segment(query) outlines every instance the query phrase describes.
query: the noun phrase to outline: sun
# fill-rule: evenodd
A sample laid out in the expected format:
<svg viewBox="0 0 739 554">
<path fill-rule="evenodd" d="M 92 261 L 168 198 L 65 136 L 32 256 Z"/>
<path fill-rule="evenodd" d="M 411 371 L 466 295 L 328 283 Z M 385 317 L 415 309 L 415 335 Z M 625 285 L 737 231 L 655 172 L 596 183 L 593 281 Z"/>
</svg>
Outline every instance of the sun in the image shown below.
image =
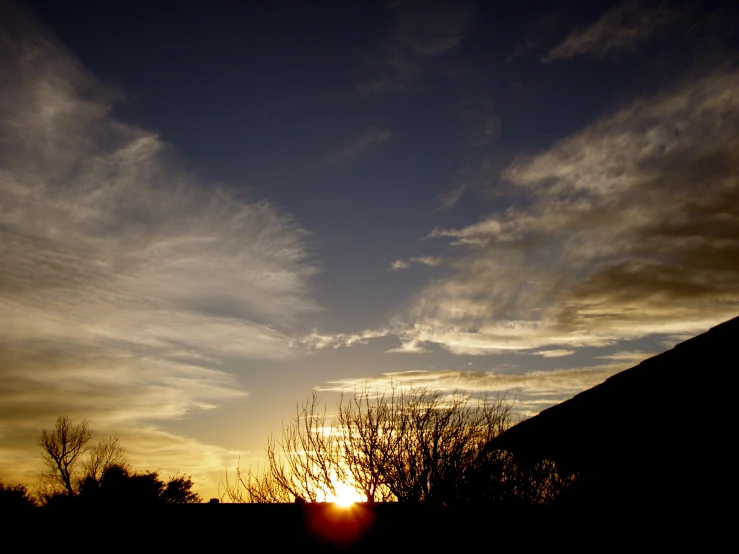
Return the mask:
<svg viewBox="0 0 739 554">
<path fill-rule="evenodd" d="M 360 493 L 353 487 L 344 483 L 338 483 L 334 486 L 335 494 L 327 496 L 326 501 L 331 502 L 340 507 L 347 508 L 362 500 Z"/>
</svg>

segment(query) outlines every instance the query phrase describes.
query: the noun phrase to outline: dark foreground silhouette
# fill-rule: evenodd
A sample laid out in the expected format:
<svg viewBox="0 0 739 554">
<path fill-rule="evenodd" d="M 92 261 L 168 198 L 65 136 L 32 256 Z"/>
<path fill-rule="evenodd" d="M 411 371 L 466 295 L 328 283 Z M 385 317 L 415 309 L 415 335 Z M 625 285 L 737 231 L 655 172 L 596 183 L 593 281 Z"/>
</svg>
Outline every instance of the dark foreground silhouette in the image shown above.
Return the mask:
<svg viewBox="0 0 739 554">
<path fill-rule="evenodd" d="M 510 450 L 521 465 L 551 460 L 580 476 L 569 490 L 548 505 L 532 505 L 508 500 L 494 505 L 442 505 L 429 502 L 358 504 L 348 510 L 322 503 L 264 504 L 167 504 L 118 495 L 117 483 L 130 482 L 132 474 L 111 474 L 109 480 L 102 479 L 91 492 L 96 502 L 84 503 L 85 491 L 41 508 L 10 510 L 2 514 L 5 528 L 36 543 L 61 546 L 61 551 L 76 550 L 83 544 L 94 544 L 103 549 L 125 546 L 138 548 L 279 551 L 433 552 L 514 548 L 523 550 L 608 551 L 618 548 L 653 549 L 700 547 L 701 551 L 712 551 L 733 538 L 734 472 L 729 466 L 735 436 L 732 387 L 739 322 L 738 317 L 615 376 L 601 384 L 510 429 L 490 443 L 489 448 Z M 23 491 L 14 488 L 7 496 L 22 505 Z M 141 476 L 140 489 L 163 491 Z"/>
<path fill-rule="evenodd" d="M 612 511 L 645 513 L 653 518 L 671 517 L 675 521 L 689 519 L 692 524 L 711 515 L 720 518 L 723 505 L 729 498 L 736 470 L 728 466 L 736 436 L 733 387 L 728 386 L 737 368 L 736 356 L 739 343 L 739 318 L 734 318 L 610 378 L 604 382 L 511 428 L 490 443 L 489 448 L 509 450 L 520 464 L 531 464 L 543 459 L 554 460 L 563 471 L 577 473 L 580 479 L 566 492 L 567 501 L 579 507 Z"/>
<path fill-rule="evenodd" d="M 705 548 L 717 545 L 729 528 L 718 522 L 696 521 L 690 518 L 671 519 L 657 510 L 651 513 L 645 510 L 630 512 L 545 506 L 501 507 L 494 509 L 449 508 L 424 504 L 392 503 L 360 504 L 346 510 L 330 504 L 308 503 L 304 504 L 213 504 L 175 505 L 159 508 L 88 510 L 39 509 L 33 516 L 5 518 L 5 523 L 19 536 L 35 537 L 34 542 L 55 543 L 62 537 L 76 549 L 82 544 L 99 544 L 105 548 L 176 549 L 217 551 L 237 548 L 241 551 L 279 551 L 428 552 L 495 551 L 501 548 L 514 548 L 522 550 L 543 549 L 554 551 L 607 551 L 614 548 L 660 548 L 698 544 Z"/>
</svg>

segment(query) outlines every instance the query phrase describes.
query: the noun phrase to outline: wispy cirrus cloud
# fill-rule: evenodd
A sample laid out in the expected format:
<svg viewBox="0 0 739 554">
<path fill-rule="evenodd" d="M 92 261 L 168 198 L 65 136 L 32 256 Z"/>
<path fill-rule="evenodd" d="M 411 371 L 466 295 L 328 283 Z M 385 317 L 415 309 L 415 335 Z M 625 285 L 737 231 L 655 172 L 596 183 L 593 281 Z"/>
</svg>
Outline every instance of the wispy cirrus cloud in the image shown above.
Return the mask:
<svg viewBox="0 0 739 554">
<path fill-rule="evenodd" d="M 410 268 L 412 264 L 416 264 L 431 267 L 436 267 L 444 264 L 444 258 L 437 256 L 420 256 L 416 257 L 412 257 L 407 260 L 397 260 L 392 262 L 389 269 L 392 271 L 396 271 Z"/>
<path fill-rule="evenodd" d="M 390 268 L 389 266 L 390 271 L 397 271 L 410 268 L 411 266 L 412 265 L 408 262 L 403 260 L 396 260 L 391 263 Z"/>
<path fill-rule="evenodd" d="M 613 360 L 619 362 L 631 362 L 636 363 L 655 355 L 655 352 L 639 351 L 619 351 L 612 354 L 599 356 L 598 355 L 597 359 Z M 686 340 L 691 337 L 687 337 L 683 340 Z M 672 343 L 670 347 L 674 346 Z"/>
<path fill-rule="evenodd" d="M 568 356 L 575 354 L 575 350 L 555 349 L 550 350 L 541 350 L 533 353 L 536 355 L 547 358 L 563 357 Z"/>
<path fill-rule="evenodd" d="M 355 159 L 363 153 L 391 139 L 392 135 L 389 131 L 383 130 L 368 130 L 347 141 L 329 155 L 329 160 L 333 163 L 342 163 L 349 162 Z"/>
<path fill-rule="evenodd" d="M 295 339 L 295 343 L 306 347 L 312 349 L 318 350 L 326 348 L 331 348 L 335 349 L 339 348 L 352 346 L 358 344 L 365 344 L 370 340 L 387 336 L 390 332 L 386 329 L 381 329 L 373 330 L 369 329 L 359 333 L 320 334 L 315 330 L 308 334 Z"/>
<path fill-rule="evenodd" d="M 371 60 L 370 64 L 374 75 L 369 79 L 359 84 L 357 90 L 362 96 L 385 92 L 397 92 L 406 90 L 414 84 L 424 72 L 424 67 L 429 60 L 459 47 L 471 26 L 475 6 L 471 3 L 449 3 L 432 0 L 402 0 L 388 3 L 392 20 L 391 31 L 382 45 L 379 56 Z"/>
<path fill-rule="evenodd" d="M 550 50 L 542 59 L 543 64 L 557 60 L 570 58 L 581 55 L 587 55 L 599 57 L 606 55 L 633 51 L 638 44 L 648 39 L 657 28 L 670 23 L 682 16 L 683 12 L 669 7 L 669 3 L 663 2 L 647 3 L 635 0 L 626 0 L 603 13 L 601 17 L 590 26 L 571 31 L 562 42 Z"/>
<path fill-rule="evenodd" d="M 678 89 L 643 98 L 597 121 L 541 153 L 516 159 L 501 175 L 521 195 L 517 204 L 474 224 L 456 229 L 433 229 L 428 238 L 449 239 L 455 254 L 446 261 L 453 274 L 428 284 L 409 313 L 395 321 L 395 333 L 408 345 L 438 344 L 457 354 L 477 354 L 538 348 L 571 350 L 584 346 L 602 346 L 649 335 L 693 335 L 739 312 L 739 100 L 739 73 L 726 69 L 684 82 Z"/>
<path fill-rule="evenodd" d="M 317 390 L 337 392 L 352 390 L 385 393 L 398 389 L 421 388 L 449 393 L 457 392 L 479 396 L 484 395 L 505 396 L 510 400 L 515 401 L 517 409 L 524 414 L 533 415 L 546 408 L 568 399 L 582 391 L 597 385 L 612 375 L 627 368 L 627 363 L 613 363 L 584 368 L 553 370 L 513 374 L 490 371 L 467 371 L 451 370 L 429 371 L 412 371 L 385 373 L 368 377 L 342 379 L 330 382 Z"/>
<path fill-rule="evenodd" d="M 470 157 L 466 165 L 456 176 L 456 183 L 452 189 L 439 195 L 437 199 L 438 206 L 435 211 L 442 212 L 447 211 L 454 207 L 467 192 L 472 190 L 483 191 L 488 194 L 491 189 L 490 184 L 496 180 L 498 171 L 495 170 L 495 160 L 499 157 L 497 144 L 501 136 L 501 119 L 492 97 L 485 93 L 476 98 L 473 94 L 463 100 L 460 105 L 461 124 L 470 138 Z"/>
<path fill-rule="evenodd" d="M 65 50 L 26 19 L 10 17 L 4 21 L 0 41 L 0 223 L 0 318 L 0 403 L 2 414 L 0 449 L 4 471 L 22 459 L 38 461 L 33 439 L 43 426 L 52 426 L 57 415 L 70 414 L 101 422 L 101 433 L 120 428 L 147 429 L 147 422 L 172 420 L 246 394 L 232 375 L 223 370 L 225 360 L 289 357 L 290 331 L 303 316 L 318 309 L 310 293 L 310 277 L 317 271 L 307 252 L 308 233 L 276 207 L 265 201 L 245 202 L 229 190 L 198 181 L 176 159 L 171 149 L 155 134 L 114 118 L 109 93 Z M 31 438 L 22 447 L 13 437 Z M 201 444 L 203 456 L 211 448 Z"/>
<path fill-rule="evenodd" d="M 421 256 L 409 258 L 411 262 L 429 267 L 436 267 L 441 265 L 444 263 L 444 259 L 439 256 Z"/>
<path fill-rule="evenodd" d="M 403 44 L 419 56 L 437 56 L 460 46 L 471 26 L 471 18 L 474 12 L 474 4 L 460 2 L 454 3 L 440 2 L 432 0 L 401 0 L 390 3 L 396 19 L 392 35 L 393 39 L 399 43 Z"/>
</svg>

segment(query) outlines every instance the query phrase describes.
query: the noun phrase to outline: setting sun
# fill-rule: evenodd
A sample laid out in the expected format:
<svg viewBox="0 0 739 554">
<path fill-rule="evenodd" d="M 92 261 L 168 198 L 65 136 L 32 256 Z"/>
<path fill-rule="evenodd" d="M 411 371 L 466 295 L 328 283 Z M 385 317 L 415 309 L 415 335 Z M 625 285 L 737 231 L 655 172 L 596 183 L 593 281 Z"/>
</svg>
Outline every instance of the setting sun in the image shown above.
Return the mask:
<svg viewBox="0 0 739 554">
<path fill-rule="evenodd" d="M 335 487 L 335 494 L 327 496 L 326 501 L 336 504 L 337 506 L 346 508 L 357 502 L 361 502 L 362 498 L 361 494 L 356 489 L 345 483 L 338 483 Z"/>
</svg>

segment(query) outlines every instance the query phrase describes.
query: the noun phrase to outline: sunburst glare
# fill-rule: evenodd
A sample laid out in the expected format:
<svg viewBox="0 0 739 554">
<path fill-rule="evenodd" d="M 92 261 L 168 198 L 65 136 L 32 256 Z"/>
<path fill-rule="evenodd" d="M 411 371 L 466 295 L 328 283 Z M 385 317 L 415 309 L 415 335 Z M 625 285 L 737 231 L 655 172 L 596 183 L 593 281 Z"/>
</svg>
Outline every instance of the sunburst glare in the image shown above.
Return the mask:
<svg viewBox="0 0 739 554">
<path fill-rule="evenodd" d="M 333 495 L 327 495 L 326 501 L 333 503 L 338 506 L 343 508 L 347 508 L 358 502 L 361 502 L 363 499 L 360 493 L 352 486 L 342 482 L 340 482 L 334 486 L 335 492 Z"/>
</svg>

